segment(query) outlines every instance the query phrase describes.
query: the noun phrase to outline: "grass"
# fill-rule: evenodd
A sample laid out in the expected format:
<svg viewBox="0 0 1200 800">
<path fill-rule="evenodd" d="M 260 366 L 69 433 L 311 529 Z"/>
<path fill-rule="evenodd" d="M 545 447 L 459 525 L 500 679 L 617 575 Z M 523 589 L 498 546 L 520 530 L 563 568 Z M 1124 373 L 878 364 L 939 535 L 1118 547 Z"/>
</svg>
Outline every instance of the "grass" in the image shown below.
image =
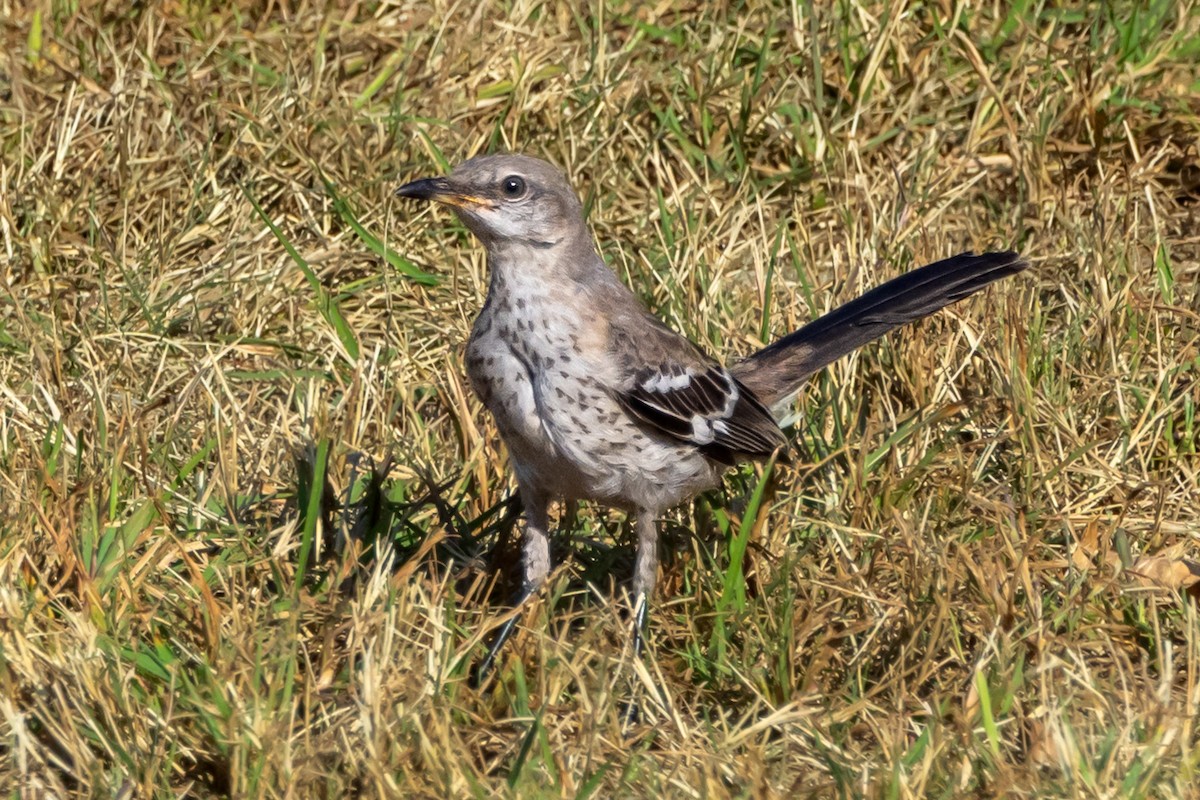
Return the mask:
<svg viewBox="0 0 1200 800">
<path fill-rule="evenodd" d="M 718 6 L 225 3 L 0 2 L 0 790 L 8 797 L 737 797 L 1187 797 L 1200 767 L 1200 626 L 1191 588 L 1200 506 L 1200 239 L 1196 237 L 1200 12 L 1186 4 L 870 4 Z M 967 248 L 1018 247 L 1036 269 L 841 361 L 813 380 L 793 422 L 802 457 L 767 474 L 749 468 L 668 519 L 650 657 L 633 663 L 616 596 L 633 558 L 620 514 L 584 506 L 554 543 L 564 564 L 531 610 L 491 692 L 470 690 L 464 676 L 505 609 L 517 555 L 511 485 L 495 430 L 464 382 L 461 349 L 487 284 L 479 246 L 446 214 L 392 202 L 391 189 L 479 152 L 506 148 L 540 154 L 565 167 L 584 201 L 604 256 L 656 313 L 712 351 L 733 359 L 898 272 Z M 640 696 L 646 718 L 622 731 L 622 706 Z"/>
</svg>

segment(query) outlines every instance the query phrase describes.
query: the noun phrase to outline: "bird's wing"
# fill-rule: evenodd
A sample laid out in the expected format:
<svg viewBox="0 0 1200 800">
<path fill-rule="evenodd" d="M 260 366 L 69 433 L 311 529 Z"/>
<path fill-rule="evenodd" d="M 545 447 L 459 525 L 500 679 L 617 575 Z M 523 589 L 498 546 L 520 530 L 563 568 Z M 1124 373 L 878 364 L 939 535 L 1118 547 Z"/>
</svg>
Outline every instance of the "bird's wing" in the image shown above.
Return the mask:
<svg viewBox="0 0 1200 800">
<path fill-rule="evenodd" d="M 662 433 L 693 445 L 714 459 L 731 464 L 743 459 L 768 456 L 786 444 L 786 439 L 767 408 L 723 367 L 699 351 L 693 344 L 647 314 L 639 322 L 635 331 L 626 330 L 614 338 L 613 345 L 628 367 L 627 378 L 616 395 L 623 408 L 632 416 Z"/>
<path fill-rule="evenodd" d="M 638 370 L 630 388 L 618 394 L 618 399 L 627 412 L 663 433 L 696 446 L 717 460 L 733 464 L 742 457 L 768 456 L 787 442 L 767 409 L 731 376 L 727 370 L 715 364 L 699 369 L 669 362 Z"/>
</svg>

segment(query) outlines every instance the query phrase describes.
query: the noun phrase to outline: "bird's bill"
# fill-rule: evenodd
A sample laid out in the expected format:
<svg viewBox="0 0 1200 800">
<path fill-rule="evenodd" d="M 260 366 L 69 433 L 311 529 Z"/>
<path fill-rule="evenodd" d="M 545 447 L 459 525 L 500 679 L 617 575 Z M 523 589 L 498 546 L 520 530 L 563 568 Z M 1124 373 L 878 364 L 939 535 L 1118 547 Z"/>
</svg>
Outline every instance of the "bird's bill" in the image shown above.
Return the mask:
<svg viewBox="0 0 1200 800">
<path fill-rule="evenodd" d="M 490 199 L 458 190 L 444 177 L 419 179 L 403 185 L 395 191 L 396 196 L 414 199 L 425 200 L 468 209 L 479 208 L 493 208 L 496 204 Z"/>
</svg>

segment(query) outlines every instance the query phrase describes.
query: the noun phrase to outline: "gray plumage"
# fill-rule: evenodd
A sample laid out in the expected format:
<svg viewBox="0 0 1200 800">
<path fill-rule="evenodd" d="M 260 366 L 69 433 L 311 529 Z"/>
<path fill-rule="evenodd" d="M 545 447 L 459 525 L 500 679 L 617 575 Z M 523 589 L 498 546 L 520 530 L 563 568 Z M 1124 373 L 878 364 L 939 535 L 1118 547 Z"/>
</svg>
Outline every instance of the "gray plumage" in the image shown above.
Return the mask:
<svg viewBox="0 0 1200 800">
<path fill-rule="evenodd" d="M 542 584 L 550 568 L 547 534 L 549 504 L 556 498 L 592 500 L 633 512 L 639 542 L 632 592 L 642 610 L 653 591 L 657 568 L 657 517 L 665 510 L 717 484 L 728 467 L 742 460 L 766 458 L 787 443 L 769 409 L 789 399 L 813 371 L 894 328 L 929 314 L 1027 266 L 1015 253 L 962 254 L 889 281 L 727 369 L 646 311 L 597 254 L 578 199 L 560 170 L 543 161 L 518 154 L 477 157 L 458 166 L 449 176 L 415 181 L 399 188 L 397 195 L 447 204 L 486 247 L 491 284 L 467 346 L 467 372 L 474 389 L 493 416 L 510 455 L 527 516 L 523 544 L 525 588 L 529 593 Z"/>
</svg>

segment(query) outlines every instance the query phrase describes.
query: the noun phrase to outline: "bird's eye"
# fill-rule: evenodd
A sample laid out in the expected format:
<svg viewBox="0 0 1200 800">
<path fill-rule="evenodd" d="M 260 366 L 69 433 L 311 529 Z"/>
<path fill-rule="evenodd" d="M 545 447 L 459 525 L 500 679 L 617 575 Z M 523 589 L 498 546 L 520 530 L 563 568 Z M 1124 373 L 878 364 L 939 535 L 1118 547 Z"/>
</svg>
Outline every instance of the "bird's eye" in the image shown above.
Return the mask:
<svg viewBox="0 0 1200 800">
<path fill-rule="evenodd" d="M 524 195 L 526 190 L 526 186 L 525 182 L 521 177 L 513 175 L 505 178 L 501 184 L 502 191 L 505 196 L 512 199 L 518 198 Z"/>
</svg>

